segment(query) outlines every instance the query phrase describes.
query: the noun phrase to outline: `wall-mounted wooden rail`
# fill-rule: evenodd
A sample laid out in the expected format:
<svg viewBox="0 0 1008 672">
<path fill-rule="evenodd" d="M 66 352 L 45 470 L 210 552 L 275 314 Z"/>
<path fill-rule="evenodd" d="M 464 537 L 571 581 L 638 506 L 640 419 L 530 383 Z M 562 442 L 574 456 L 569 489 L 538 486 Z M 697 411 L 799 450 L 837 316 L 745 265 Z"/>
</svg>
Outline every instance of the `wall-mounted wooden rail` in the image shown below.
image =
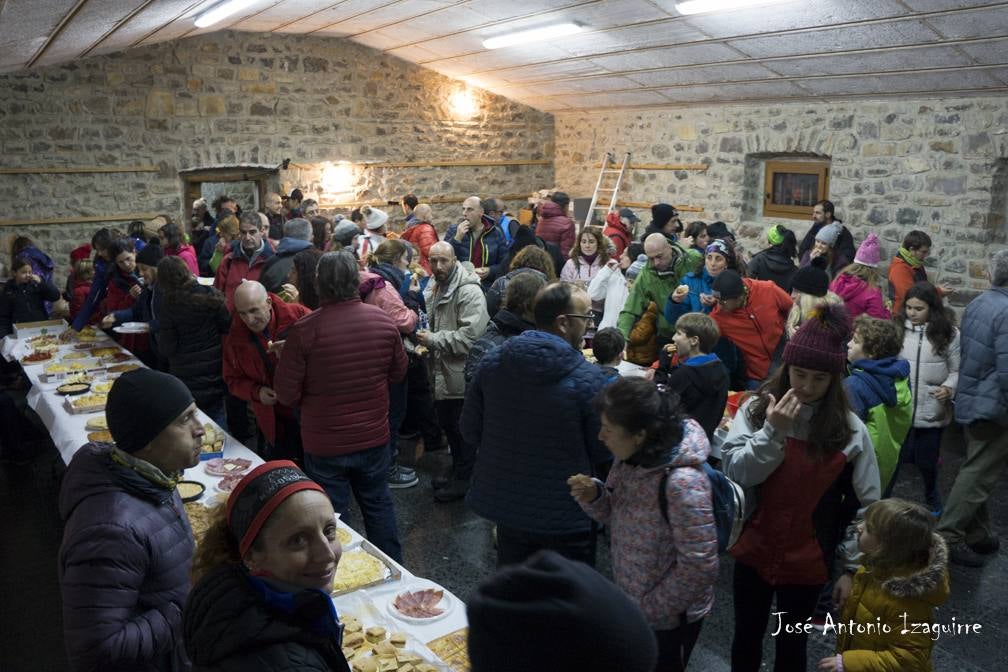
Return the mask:
<svg viewBox="0 0 1008 672">
<path fill-rule="evenodd" d="M 0 219 L 0 227 L 7 226 L 44 225 L 61 224 L 126 221 L 141 220 L 148 221 L 159 215 L 159 213 L 127 213 L 123 214 L 96 216 L 84 216 L 51 218 L 6 220 Z"/>
<path fill-rule="evenodd" d="M 441 160 L 406 162 L 349 162 L 353 166 L 361 166 L 367 168 L 412 168 L 447 167 L 486 167 L 532 165 L 552 165 L 553 161 L 549 159 L 527 160 L 483 160 L 474 159 L 470 160 Z M 317 168 L 317 165 L 309 165 L 291 162 L 290 167 L 304 169 L 310 169 Z"/>
<path fill-rule="evenodd" d="M 98 173 L 121 173 L 144 172 L 157 172 L 161 169 L 155 166 L 112 166 L 100 167 L 30 167 L 8 168 L 0 168 L 0 174 L 75 174 Z"/>
<path fill-rule="evenodd" d="M 634 164 L 632 163 L 627 166 L 627 170 L 662 170 L 705 171 L 710 167 L 705 164 Z M 599 163 L 592 166 L 597 169 L 601 168 L 601 164 Z"/>
<path fill-rule="evenodd" d="M 374 207 L 392 207 L 384 200 L 372 200 L 366 201 L 336 203 L 328 202 L 320 202 L 319 207 L 323 209 L 330 208 L 355 208 L 367 205 Z M 470 197 L 467 195 L 461 196 L 440 196 L 422 200 L 424 202 L 432 204 L 459 203 Z M 525 201 L 528 197 L 527 193 L 520 194 L 505 194 L 493 197 L 506 201 L 520 200 Z"/>
<path fill-rule="evenodd" d="M 651 202 L 640 202 L 617 200 L 617 207 L 644 208 L 649 208 L 654 204 Z M 705 210 L 702 206 L 684 205 L 673 205 L 679 212 L 702 212 Z M 610 202 L 606 201 L 607 202 L 600 202 L 599 205 L 608 206 Z"/>
</svg>

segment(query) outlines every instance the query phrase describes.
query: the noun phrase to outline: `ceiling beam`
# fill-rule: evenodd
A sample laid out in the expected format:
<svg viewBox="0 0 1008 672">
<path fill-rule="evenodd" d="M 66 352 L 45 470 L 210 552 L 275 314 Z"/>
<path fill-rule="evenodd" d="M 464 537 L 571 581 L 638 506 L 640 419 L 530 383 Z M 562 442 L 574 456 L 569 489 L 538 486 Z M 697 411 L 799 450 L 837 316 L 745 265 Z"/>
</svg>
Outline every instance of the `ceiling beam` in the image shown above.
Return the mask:
<svg viewBox="0 0 1008 672">
<path fill-rule="evenodd" d="M 760 65 L 782 61 L 805 59 L 832 58 L 842 55 L 872 54 L 914 50 L 938 47 L 956 46 L 994 41 L 1005 40 L 1008 35 L 994 37 L 958 39 L 887 47 L 877 47 L 830 52 L 821 52 L 759 58 L 759 59 L 748 58 L 685 64 L 648 68 L 612 71 L 597 74 L 562 76 L 552 78 L 527 81 L 493 83 L 494 93 L 504 90 L 544 84 L 552 84 L 570 81 L 582 81 L 615 77 L 631 77 L 638 74 L 694 69 L 704 67 L 748 65 Z"/>
<path fill-rule="evenodd" d="M 221 30 L 230 30 L 239 24 L 247 20 L 255 17 L 274 8 L 279 5 L 291 0 L 278 0 L 270 5 L 254 12 L 242 16 L 228 23 L 224 26 L 217 28 L 209 32 L 215 32 Z M 201 29 L 194 26 L 175 39 L 183 39 Z"/>
<path fill-rule="evenodd" d="M 128 13 L 118 21 L 105 33 L 79 54 L 77 58 L 82 58 L 86 56 L 99 46 L 103 42 L 119 29 L 152 4 L 156 0 L 145 0 L 133 10 Z"/>
<path fill-rule="evenodd" d="M 24 68 L 31 68 L 42 56 L 49 47 L 58 37 L 69 23 L 89 0 L 78 0 L 74 6 L 63 17 L 43 43 L 27 63 Z"/>
<path fill-rule="evenodd" d="M 340 24 L 366 14 L 399 4 L 400 4 L 406 0 L 390 0 L 390 1 L 375 7 L 346 16 L 337 21 L 309 31 L 305 34 L 313 34 Z"/>
<path fill-rule="evenodd" d="M 349 0 L 341 0 L 320 9 L 298 18 L 278 25 L 270 29 L 272 31 L 278 31 L 291 25 L 305 20 L 346 3 Z"/>
<path fill-rule="evenodd" d="M 159 26 L 145 34 L 144 36 L 130 44 L 128 48 L 134 48 L 138 46 L 154 35 L 173 23 L 204 2 L 206 0 L 196 0 L 186 7 L 183 11 L 179 13 L 173 18 L 163 23 Z"/>
<path fill-rule="evenodd" d="M 349 39 L 353 39 L 363 35 L 399 25 L 405 23 L 440 12 L 458 7 L 470 3 L 472 0 L 457 0 L 454 4 L 442 6 L 405 18 L 400 19 L 355 33 L 346 37 Z"/>
</svg>

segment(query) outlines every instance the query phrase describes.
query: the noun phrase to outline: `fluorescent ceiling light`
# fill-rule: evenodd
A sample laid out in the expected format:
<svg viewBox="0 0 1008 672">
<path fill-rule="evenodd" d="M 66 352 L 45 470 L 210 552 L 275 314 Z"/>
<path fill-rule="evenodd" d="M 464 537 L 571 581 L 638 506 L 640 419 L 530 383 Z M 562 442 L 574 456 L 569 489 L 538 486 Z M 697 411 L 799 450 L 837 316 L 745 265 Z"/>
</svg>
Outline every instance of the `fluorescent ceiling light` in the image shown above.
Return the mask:
<svg viewBox="0 0 1008 672">
<path fill-rule="evenodd" d="M 227 17 L 253 4 L 257 0 L 225 0 L 225 1 L 204 12 L 196 17 L 194 25 L 198 28 L 205 28 L 217 23 Z"/>
<path fill-rule="evenodd" d="M 686 1 L 677 3 L 675 6 L 676 11 L 684 15 L 705 13 L 742 8 L 759 5 L 779 4 L 790 0 L 688 0 Z"/>
<path fill-rule="evenodd" d="M 483 40 L 483 47 L 487 49 L 495 49 L 571 35 L 581 32 L 584 28 L 576 23 L 564 23 L 507 34 Z"/>
</svg>

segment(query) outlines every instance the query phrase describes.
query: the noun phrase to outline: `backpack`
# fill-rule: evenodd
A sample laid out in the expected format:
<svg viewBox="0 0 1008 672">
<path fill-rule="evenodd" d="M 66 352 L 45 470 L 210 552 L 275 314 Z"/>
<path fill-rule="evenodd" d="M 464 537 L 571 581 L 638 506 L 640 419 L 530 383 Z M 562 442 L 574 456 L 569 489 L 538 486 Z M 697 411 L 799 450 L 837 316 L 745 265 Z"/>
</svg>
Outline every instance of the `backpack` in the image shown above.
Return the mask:
<svg viewBox="0 0 1008 672">
<path fill-rule="evenodd" d="M 721 471 L 704 462 L 702 468 L 711 483 L 712 505 L 718 543 L 718 553 L 728 552 L 736 542 L 741 533 L 748 516 L 746 509 L 746 497 L 742 487 L 730 479 Z M 669 523 L 666 487 L 669 475 L 673 467 L 667 467 L 659 483 L 659 504 L 662 516 L 668 524 Z"/>
</svg>

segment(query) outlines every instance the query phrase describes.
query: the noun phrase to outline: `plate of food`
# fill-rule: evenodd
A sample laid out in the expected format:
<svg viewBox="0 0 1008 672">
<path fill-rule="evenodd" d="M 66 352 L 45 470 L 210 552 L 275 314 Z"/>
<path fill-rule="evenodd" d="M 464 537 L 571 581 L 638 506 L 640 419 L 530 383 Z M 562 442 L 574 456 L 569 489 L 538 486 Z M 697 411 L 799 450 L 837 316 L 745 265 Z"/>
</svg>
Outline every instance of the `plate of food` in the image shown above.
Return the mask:
<svg viewBox="0 0 1008 672">
<path fill-rule="evenodd" d="M 242 458 L 213 458 L 204 462 L 204 471 L 209 475 L 217 477 L 227 477 L 235 474 L 242 475 L 251 467 L 252 463 L 250 460 Z"/>
<path fill-rule="evenodd" d="M 91 355 L 95 357 L 104 357 L 117 354 L 121 352 L 121 349 L 117 347 L 99 347 L 91 349 Z"/>
<path fill-rule="evenodd" d="M 141 368 L 141 364 L 131 363 L 127 363 L 123 364 L 116 364 L 106 369 L 107 373 L 123 373 Z"/>
<path fill-rule="evenodd" d="M 21 359 L 21 364 L 35 364 L 48 361 L 53 358 L 53 353 L 50 351 L 42 351 L 36 350 Z"/>
<path fill-rule="evenodd" d="M 95 341 L 105 337 L 103 333 L 98 331 L 92 326 L 86 326 L 79 332 L 77 336 L 80 341 Z"/>
<path fill-rule="evenodd" d="M 93 417 L 88 419 L 85 425 L 85 429 L 89 431 L 93 431 L 108 430 L 108 426 L 106 417 L 103 413 L 103 415 Z"/>
<path fill-rule="evenodd" d="M 350 592 L 368 586 L 383 582 L 394 576 L 391 569 L 377 557 L 362 549 L 346 551 L 341 558 L 334 577 L 332 593 L 336 595 Z"/>
<path fill-rule="evenodd" d="M 371 625 L 351 615 L 342 615 L 341 620 L 344 627 L 344 634 L 342 642 L 342 651 L 353 672 L 394 672 L 398 670 L 413 672 L 437 672 L 442 669 L 429 662 L 429 658 L 433 658 L 433 654 L 405 633 L 392 631 L 381 625 Z"/>
<path fill-rule="evenodd" d="M 127 322 L 113 328 L 116 333 L 125 334 L 141 334 L 149 332 L 149 324 L 144 322 Z"/>
<path fill-rule="evenodd" d="M 212 509 L 200 502 L 185 502 L 184 505 L 196 543 L 198 544 L 210 526 L 211 520 Z"/>
<path fill-rule="evenodd" d="M 228 494 L 228 496 L 238 483 L 244 477 L 244 473 L 238 473 L 236 474 L 232 474 L 225 476 L 215 483 L 214 487 L 218 492 Z"/>
<path fill-rule="evenodd" d="M 91 389 L 91 385 L 86 382 L 66 382 L 56 387 L 57 394 L 68 396 L 83 394 L 87 392 Z"/>
<path fill-rule="evenodd" d="M 92 384 L 92 390 L 97 393 L 106 394 L 110 391 L 115 381 L 104 380 Z"/>
<path fill-rule="evenodd" d="M 102 357 L 102 361 L 108 363 L 115 363 L 127 361 L 133 359 L 133 355 L 129 353 L 125 352 L 116 352 L 116 353 L 108 355 Z"/>
<path fill-rule="evenodd" d="M 43 346 L 59 345 L 59 340 L 57 336 L 49 334 L 41 334 L 27 339 L 26 342 L 29 345 L 34 347 Z"/>
<path fill-rule="evenodd" d="M 192 502 L 197 500 L 202 497 L 205 491 L 205 486 L 201 483 L 194 481 L 182 480 L 178 482 L 176 487 L 183 502 Z"/>
<path fill-rule="evenodd" d="M 95 345 L 91 343 L 78 343 L 73 346 L 73 351 L 90 351 Z"/>
<path fill-rule="evenodd" d="M 82 350 L 73 350 L 63 355 L 62 360 L 64 361 L 82 359 L 89 357 L 89 353 Z"/>
<path fill-rule="evenodd" d="M 94 443 L 115 443 L 111 434 L 108 430 L 97 430 L 88 433 L 87 436 L 88 440 Z"/>
<path fill-rule="evenodd" d="M 436 584 L 429 582 L 410 583 L 407 588 L 391 596 L 387 604 L 387 609 L 390 615 L 397 619 L 411 623 L 422 624 L 431 623 L 447 616 L 455 606 L 454 601 L 444 589 Z"/>
<path fill-rule="evenodd" d="M 107 400 L 107 395 L 90 393 L 66 399 L 71 413 L 89 413 L 104 410 Z"/>
<path fill-rule="evenodd" d="M 76 361 L 72 361 L 68 362 L 57 362 L 46 365 L 43 372 L 48 375 L 63 374 L 85 371 L 87 367 L 82 362 Z"/>
</svg>

